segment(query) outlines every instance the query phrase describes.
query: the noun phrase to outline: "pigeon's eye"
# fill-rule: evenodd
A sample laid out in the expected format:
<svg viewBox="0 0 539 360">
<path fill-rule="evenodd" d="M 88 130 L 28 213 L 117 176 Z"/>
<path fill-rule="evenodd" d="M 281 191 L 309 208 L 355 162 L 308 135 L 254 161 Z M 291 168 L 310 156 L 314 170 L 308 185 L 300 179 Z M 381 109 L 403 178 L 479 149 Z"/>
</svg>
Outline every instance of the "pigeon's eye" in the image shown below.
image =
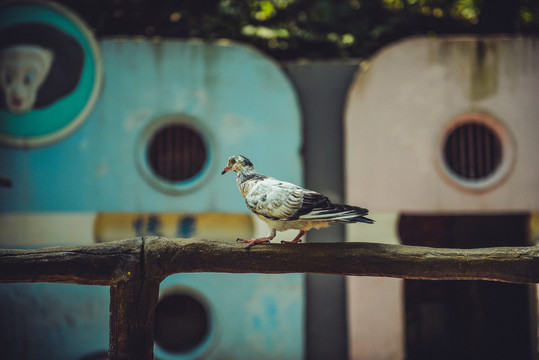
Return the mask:
<svg viewBox="0 0 539 360">
<path fill-rule="evenodd" d="M 234 158 L 230 160 L 230 164 L 233 165 L 237 162 L 236 161 Z"/>
</svg>

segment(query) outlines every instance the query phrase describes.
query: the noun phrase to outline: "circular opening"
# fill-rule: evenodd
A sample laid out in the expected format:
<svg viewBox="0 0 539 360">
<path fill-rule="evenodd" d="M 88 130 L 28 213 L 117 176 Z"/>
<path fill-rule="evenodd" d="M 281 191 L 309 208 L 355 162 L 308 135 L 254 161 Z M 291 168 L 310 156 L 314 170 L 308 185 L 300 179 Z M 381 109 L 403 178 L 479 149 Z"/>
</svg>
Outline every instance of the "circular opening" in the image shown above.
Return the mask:
<svg viewBox="0 0 539 360">
<path fill-rule="evenodd" d="M 449 184 L 457 186 L 461 190 L 471 191 L 479 193 L 493 189 L 507 179 L 515 162 L 516 150 L 513 138 L 504 124 L 490 115 L 479 112 L 468 112 L 453 118 L 444 129 L 439 144 L 439 150 L 437 158 L 437 168 Z"/>
<path fill-rule="evenodd" d="M 207 307 L 202 303 L 200 299 L 186 293 L 174 293 L 163 297 L 157 304 L 155 310 L 155 318 L 154 322 L 155 340 L 156 344 L 163 349 L 171 353 L 180 354 L 191 352 L 202 344 L 209 334 L 210 326 L 210 317 Z"/>
<path fill-rule="evenodd" d="M 502 159 L 502 143 L 495 131 L 485 124 L 477 122 L 472 119 L 468 122 L 462 123 L 450 132 L 447 136 L 443 151 L 444 159 L 447 165 L 452 172 L 458 176 L 470 180 L 479 180 L 484 179 L 492 175 L 500 166 Z"/>
<path fill-rule="evenodd" d="M 211 130 L 207 128 L 203 122 L 186 114 L 168 114 L 152 120 L 141 133 L 135 150 L 136 162 L 137 167 L 144 179 L 153 187 L 159 191 L 173 195 L 177 195 L 196 190 L 209 178 L 212 170 L 214 141 Z"/>
<path fill-rule="evenodd" d="M 204 167 L 207 159 L 207 154 L 206 145 L 202 137 L 195 128 L 189 125 L 181 123 L 172 123 L 162 127 L 155 132 L 150 141 L 147 148 L 147 156 L 148 162 L 153 172 L 161 178 L 173 182 L 180 182 L 190 180 L 200 173 Z"/>
</svg>

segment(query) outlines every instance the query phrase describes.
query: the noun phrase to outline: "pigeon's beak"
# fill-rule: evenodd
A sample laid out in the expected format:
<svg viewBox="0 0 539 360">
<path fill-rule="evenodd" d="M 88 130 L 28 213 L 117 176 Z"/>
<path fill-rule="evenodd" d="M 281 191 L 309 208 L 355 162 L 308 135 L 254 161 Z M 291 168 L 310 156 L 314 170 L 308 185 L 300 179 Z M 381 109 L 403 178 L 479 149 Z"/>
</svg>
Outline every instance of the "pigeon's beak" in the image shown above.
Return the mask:
<svg viewBox="0 0 539 360">
<path fill-rule="evenodd" d="M 224 169 L 221 174 L 223 175 L 224 174 L 232 170 L 232 169 L 231 167 L 227 165 Z"/>
</svg>

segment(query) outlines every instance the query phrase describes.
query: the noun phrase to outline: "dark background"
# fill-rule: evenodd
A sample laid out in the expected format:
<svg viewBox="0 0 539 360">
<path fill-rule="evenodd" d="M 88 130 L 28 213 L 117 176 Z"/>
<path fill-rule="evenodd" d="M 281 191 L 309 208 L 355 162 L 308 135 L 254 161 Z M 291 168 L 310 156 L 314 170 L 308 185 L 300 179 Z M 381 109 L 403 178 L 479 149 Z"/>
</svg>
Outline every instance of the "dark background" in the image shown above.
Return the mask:
<svg viewBox="0 0 539 360">
<path fill-rule="evenodd" d="M 410 35 L 475 34 L 539 34 L 539 1 L 535 0 L 280 0 L 158 0 L 57 0 L 78 13 L 95 32 L 97 37 L 121 35 L 133 35 L 190 38 L 194 37 L 209 40 L 224 38 L 250 43 L 276 59 L 368 57 L 387 43 Z"/>
</svg>

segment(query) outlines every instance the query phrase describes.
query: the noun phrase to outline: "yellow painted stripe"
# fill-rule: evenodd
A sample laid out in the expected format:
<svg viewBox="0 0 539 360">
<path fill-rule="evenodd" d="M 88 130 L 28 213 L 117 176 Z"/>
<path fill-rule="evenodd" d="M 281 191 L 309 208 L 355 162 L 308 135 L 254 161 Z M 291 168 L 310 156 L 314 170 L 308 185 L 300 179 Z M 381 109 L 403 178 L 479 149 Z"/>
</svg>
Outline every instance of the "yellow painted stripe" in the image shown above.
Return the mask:
<svg viewBox="0 0 539 360">
<path fill-rule="evenodd" d="M 96 242 L 103 242 L 133 237 L 154 235 L 175 238 L 181 237 L 185 238 L 192 237 L 207 239 L 234 240 L 239 237 L 246 238 L 251 238 L 254 233 L 255 225 L 251 216 L 247 214 L 213 213 L 190 214 L 186 213 L 107 213 L 97 213 L 94 225 L 94 237 Z"/>
</svg>

